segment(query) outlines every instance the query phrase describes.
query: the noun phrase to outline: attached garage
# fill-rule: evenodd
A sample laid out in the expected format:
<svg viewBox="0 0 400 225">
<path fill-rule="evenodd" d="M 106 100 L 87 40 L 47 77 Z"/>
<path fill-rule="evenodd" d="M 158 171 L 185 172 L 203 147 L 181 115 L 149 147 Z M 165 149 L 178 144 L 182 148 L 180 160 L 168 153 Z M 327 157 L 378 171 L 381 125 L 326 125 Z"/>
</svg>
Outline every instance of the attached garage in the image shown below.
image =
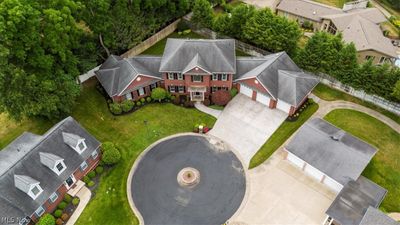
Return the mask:
<svg viewBox="0 0 400 225">
<path fill-rule="evenodd" d="M 291 108 L 291 105 L 281 100 L 278 100 L 277 103 L 276 108 L 277 108 L 287 113 L 289 113 Z"/>
<path fill-rule="evenodd" d="M 325 178 L 323 183 L 327 186 L 333 190 L 337 192 L 340 192 L 342 189 L 343 187 L 344 186 L 340 184 L 331 178 L 329 177 L 325 177 Z"/>
<path fill-rule="evenodd" d="M 256 99 L 256 101 L 261 103 L 267 106 L 269 106 L 270 101 L 270 97 L 260 92 L 257 92 Z"/>
<path fill-rule="evenodd" d="M 240 84 L 240 93 L 241 93 L 251 98 L 252 98 L 253 90 L 250 88 L 242 84 Z"/>
<path fill-rule="evenodd" d="M 288 153 L 287 160 L 288 160 L 295 165 L 301 168 L 303 168 L 305 162 L 296 156 L 289 152 Z"/>
<path fill-rule="evenodd" d="M 312 166 L 308 164 L 307 164 L 304 169 L 305 173 L 309 175 L 319 181 L 323 181 L 322 180 L 324 176 L 324 173 L 323 173 L 317 169 Z"/>
</svg>

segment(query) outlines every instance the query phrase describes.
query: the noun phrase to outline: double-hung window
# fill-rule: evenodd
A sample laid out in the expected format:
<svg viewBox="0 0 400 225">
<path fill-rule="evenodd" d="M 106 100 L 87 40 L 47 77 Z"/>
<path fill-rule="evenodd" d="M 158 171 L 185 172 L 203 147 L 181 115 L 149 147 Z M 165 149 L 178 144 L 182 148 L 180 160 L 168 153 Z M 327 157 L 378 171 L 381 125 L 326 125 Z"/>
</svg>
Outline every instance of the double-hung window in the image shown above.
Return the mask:
<svg viewBox="0 0 400 225">
<path fill-rule="evenodd" d="M 195 82 L 202 82 L 202 76 L 200 75 L 192 75 L 192 81 Z"/>
<path fill-rule="evenodd" d="M 43 215 L 45 211 L 43 207 L 41 205 L 35 212 L 35 214 L 39 217 Z"/>
<path fill-rule="evenodd" d="M 218 80 L 218 74 L 213 74 L 212 76 L 212 80 Z"/>
<path fill-rule="evenodd" d="M 80 167 L 83 172 L 88 166 L 88 165 L 85 160 L 80 166 Z"/>
<path fill-rule="evenodd" d="M 183 74 L 181 73 L 177 73 L 177 79 L 179 80 L 183 80 Z"/>
<path fill-rule="evenodd" d="M 221 74 L 221 79 L 222 81 L 226 81 L 228 76 L 227 74 Z"/>
<path fill-rule="evenodd" d="M 91 155 L 92 158 L 95 159 L 98 157 L 98 153 L 97 150 L 94 150 L 92 154 Z"/>
<path fill-rule="evenodd" d="M 138 91 L 139 96 L 141 96 L 145 94 L 145 92 L 144 88 L 140 88 Z"/>
<path fill-rule="evenodd" d="M 178 86 L 178 92 L 180 93 L 184 93 L 184 86 Z"/>
<path fill-rule="evenodd" d="M 58 199 L 58 195 L 55 191 L 50 197 L 49 199 L 51 203 L 53 203 Z"/>
<path fill-rule="evenodd" d="M 169 86 L 169 92 L 174 93 L 175 93 L 175 86 Z"/>
<path fill-rule="evenodd" d="M 168 79 L 170 80 L 174 80 L 174 73 L 168 73 Z"/>
</svg>

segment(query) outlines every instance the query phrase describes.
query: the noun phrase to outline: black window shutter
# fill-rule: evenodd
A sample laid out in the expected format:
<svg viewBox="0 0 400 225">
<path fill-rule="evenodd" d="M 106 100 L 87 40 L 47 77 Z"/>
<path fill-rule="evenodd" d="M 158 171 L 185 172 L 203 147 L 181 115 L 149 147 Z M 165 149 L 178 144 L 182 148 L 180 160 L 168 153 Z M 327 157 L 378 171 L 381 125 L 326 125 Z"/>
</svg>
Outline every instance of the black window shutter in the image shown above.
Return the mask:
<svg viewBox="0 0 400 225">
<path fill-rule="evenodd" d="M 203 82 L 203 76 L 201 76 L 201 82 Z"/>
<path fill-rule="evenodd" d="M 191 75 L 191 80 L 193 83 L 193 75 Z"/>
</svg>

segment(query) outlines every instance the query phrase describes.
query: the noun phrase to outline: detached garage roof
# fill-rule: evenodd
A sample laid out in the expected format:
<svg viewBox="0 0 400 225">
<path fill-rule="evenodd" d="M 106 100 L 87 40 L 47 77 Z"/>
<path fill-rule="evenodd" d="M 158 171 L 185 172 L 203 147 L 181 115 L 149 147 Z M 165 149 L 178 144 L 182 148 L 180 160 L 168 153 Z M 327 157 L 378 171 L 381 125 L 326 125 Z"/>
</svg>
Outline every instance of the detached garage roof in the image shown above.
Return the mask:
<svg viewBox="0 0 400 225">
<path fill-rule="evenodd" d="M 378 225 L 376 224 L 383 225 L 400 225 L 400 224 L 393 219 L 386 215 L 386 214 L 375 208 L 370 206 L 367 210 L 359 225 Z"/>
<path fill-rule="evenodd" d="M 326 212 L 326 214 L 341 224 L 346 225 L 373 225 L 381 225 L 392 224 L 390 223 L 383 223 L 389 218 L 383 218 L 387 215 L 383 215 L 379 214 L 376 218 L 377 213 L 377 209 L 383 200 L 387 192 L 386 190 L 366 178 L 362 176 L 355 181 L 351 181 L 346 184 Z"/>
<path fill-rule="evenodd" d="M 322 119 L 314 118 L 303 125 L 298 132 L 286 147 L 287 150 L 298 157 L 319 170 L 339 183 L 343 185 L 352 180 L 357 180 L 363 171 L 377 151 L 374 147 L 345 132 Z"/>
</svg>

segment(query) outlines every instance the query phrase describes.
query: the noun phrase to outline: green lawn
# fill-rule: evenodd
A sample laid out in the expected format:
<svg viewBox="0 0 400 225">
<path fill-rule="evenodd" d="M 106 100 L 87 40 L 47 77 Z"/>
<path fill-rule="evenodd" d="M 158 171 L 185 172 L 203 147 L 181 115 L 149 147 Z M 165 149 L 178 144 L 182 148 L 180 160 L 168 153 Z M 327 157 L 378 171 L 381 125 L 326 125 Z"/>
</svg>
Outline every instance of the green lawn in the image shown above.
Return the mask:
<svg viewBox="0 0 400 225">
<path fill-rule="evenodd" d="M 390 118 L 396 122 L 400 124 L 400 116 L 397 115 L 382 108 L 371 103 L 367 102 L 343 92 L 329 87 L 325 85 L 320 83 L 316 87 L 313 91 L 313 94 L 324 100 L 328 101 L 343 100 L 353 102 L 357 104 L 365 106 L 383 114 L 384 115 Z"/>
<path fill-rule="evenodd" d="M 105 224 L 109 225 L 138 224 L 137 220 L 129 206 L 126 195 L 126 182 L 128 174 L 137 156 L 149 145 L 159 139 L 176 133 L 192 131 L 194 124 L 205 123 L 211 127 L 215 122 L 214 118 L 194 109 L 188 109 L 170 104 L 153 104 L 146 106 L 135 112 L 125 116 L 115 117 L 110 114 L 107 108 L 105 100 L 94 88 L 93 81 L 84 88 L 72 115 L 82 125 L 101 142 L 108 141 L 112 141 L 121 149 L 122 157 L 122 161 L 111 170 L 102 175 L 100 184 L 93 198 L 81 216 L 76 224 Z M 1 115 L 0 137 L 2 146 L 6 145 L 24 131 L 27 130 L 41 134 L 54 124 L 50 122 L 26 120 L 18 124 L 16 124 Z M 148 126 L 144 125 L 144 120 L 148 121 Z"/>
<path fill-rule="evenodd" d="M 205 37 L 200 35 L 193 32 L 190 33 L 185 35 L 186 34 L 182 34 L 180 35 L 176 32 L 175 32 L 163 39 L 158 42 L 151 47 L 144 51 L 141 55 L 162 55 L 164 51 L 165 46 L 167 41 L 167 38 L 172 38 L 199 39 L 208 39 Z M 236 50 L 236 55 L 239 56 L 249 56 L 249 55 L 237 49 Z"/>
<path fill-rule="evenodd" d="M 297 121 L 293 122 L 284 121 L 280 126 L 267 141 L 260 149 L 252 158 L 250 162 L 249 169 L 253 168 L 261 164 L 271 156 L 290 136 L 310 118 L 318 109 L 318 104 L 314 103 L 312 105 L 308 106 L 304 112 L 300 115 Z"/>
<path fill-rule="evenodd" d="M 330 112 L 324 119 L 374 146 L 378 149 L 378 152 L 363 173 L 363 175 L 380 185 L 388 190 L 388 194 L 380 207 L 385 211 L 390 212 L 400 212 L 400 147 L 400 134 L 382 122 L 364 113 L 352 110 L 344 109 L 337 109 Z"/>
</svg>

